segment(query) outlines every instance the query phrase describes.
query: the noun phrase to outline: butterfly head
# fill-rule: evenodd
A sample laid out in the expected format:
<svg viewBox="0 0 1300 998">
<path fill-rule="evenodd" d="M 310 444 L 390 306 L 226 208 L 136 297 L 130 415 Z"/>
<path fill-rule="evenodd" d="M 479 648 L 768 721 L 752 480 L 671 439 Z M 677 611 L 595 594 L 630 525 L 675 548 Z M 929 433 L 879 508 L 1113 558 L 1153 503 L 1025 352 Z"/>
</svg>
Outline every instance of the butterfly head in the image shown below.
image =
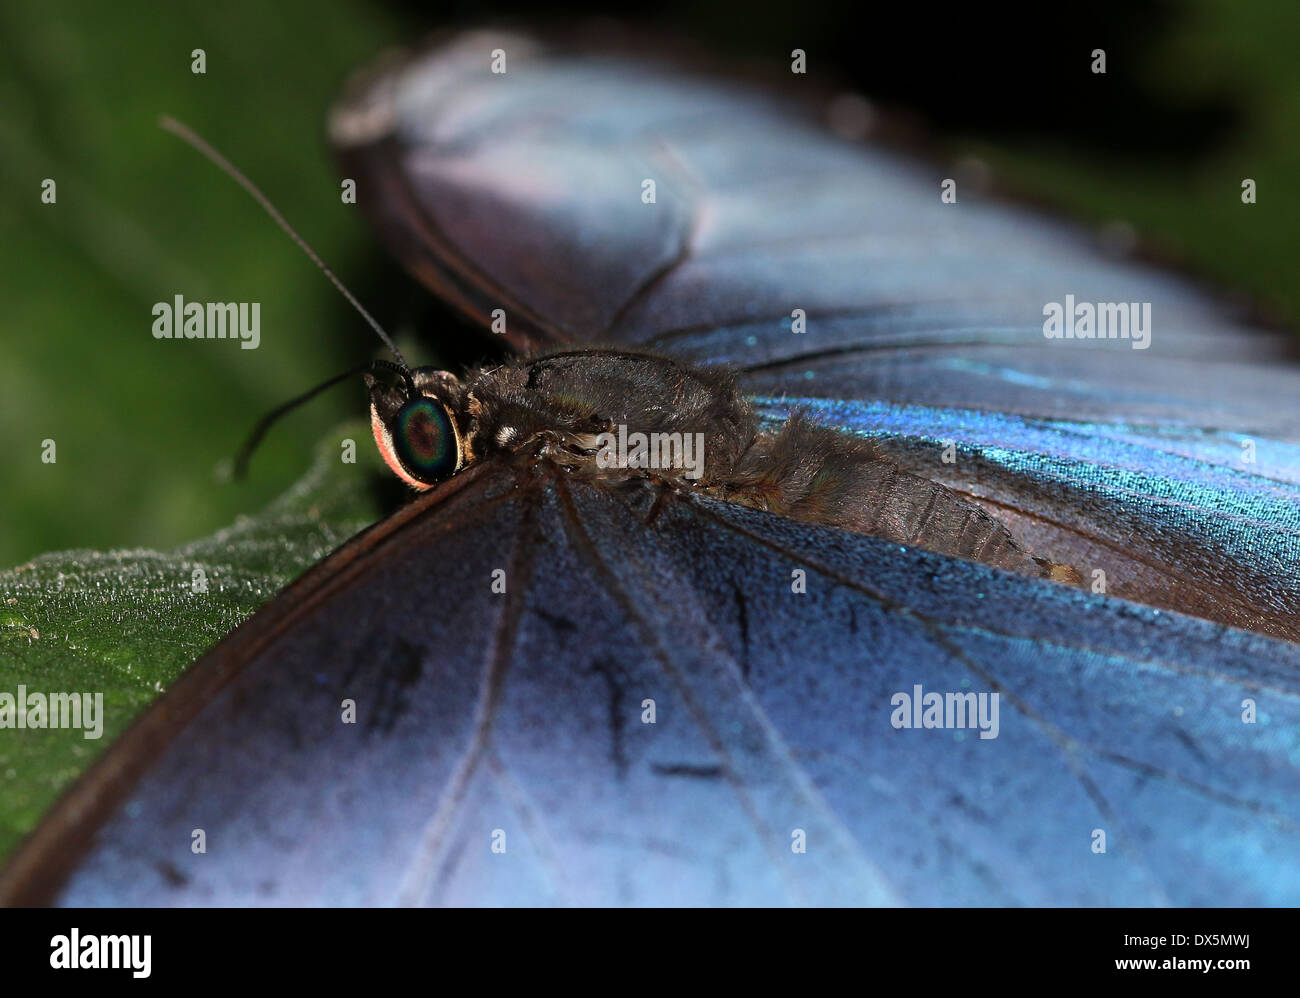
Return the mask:
<svg viewBox="0 0 1300 998">
<path fill-rule="evenodd" d="M 386 463 L 397 476 L 417 490 L 425 490 L 455 474 L 469 463 L 468 435 L 463 424 L 465 393 L 464 386 L 450 373 L 427 367 L 411 369 L 399 379 L 380 378 L 368 373 L 365 378 L 369 390 L 372 428 L 376 443 Z"/>
</svg>

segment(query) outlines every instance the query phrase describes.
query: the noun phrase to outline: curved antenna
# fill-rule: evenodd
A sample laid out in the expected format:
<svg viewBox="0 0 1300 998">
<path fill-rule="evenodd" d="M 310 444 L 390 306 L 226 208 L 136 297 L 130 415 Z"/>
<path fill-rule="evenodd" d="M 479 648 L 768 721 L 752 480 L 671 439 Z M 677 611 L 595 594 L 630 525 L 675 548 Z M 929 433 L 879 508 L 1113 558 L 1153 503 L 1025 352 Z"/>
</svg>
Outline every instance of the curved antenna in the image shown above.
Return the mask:
<svg viewBox="0 0 1300 998">
<path fill-rule="evenodd" d="M 246 476 L 248 464 L 252 454 L 271 426 L 286 414 L 332 386 L 363 372 L 382 370 L 392 370 L 404 379 L 408 393 L 412 396 L 417 394 L 411 374 L 407 368 L 382 359 L 376 359 L 354 367 L 330 378 L 302 394 L 278 406 L 261 417 L 250 432 L 235 458 L 232 477 L 236 480 L 241 480 Z"/>
<path fill-rule="evenodd" d="M 254 183 L 220 153 L 190 128 L 169 116 L 164 115 L 159 118 L 159 126 L 185 141 L 244 188 L 320 269 L 379 336 L 403 368 L 407 368 L 404 358 L 387 333 L 287 221 Z"/>
</svg>

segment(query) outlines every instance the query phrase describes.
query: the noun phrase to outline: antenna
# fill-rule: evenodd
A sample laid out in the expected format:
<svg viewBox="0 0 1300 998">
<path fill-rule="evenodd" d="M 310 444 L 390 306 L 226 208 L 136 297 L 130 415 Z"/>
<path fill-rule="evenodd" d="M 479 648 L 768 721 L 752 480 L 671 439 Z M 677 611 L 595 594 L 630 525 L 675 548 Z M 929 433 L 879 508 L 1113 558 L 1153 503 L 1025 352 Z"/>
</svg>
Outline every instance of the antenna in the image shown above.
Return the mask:
<svg viewBox="0 0 1300 998">
<path fill-rule="evenodd" d="M 375 359 L 347 370 L 330 378 L 302 394 L 282 404 L 264 415 L 255 425 L 235 458 L 232 477 L 236 480 L 241 480 L 246 476 L 248 464 L 252 454 L 270 427 L 284 415 L 336 384 L 363 372 L 389 370 L 397 373 L 404 379 L 409 396 L 417 395 L 413 379 L 408 369 L 385 360 Z"/>
<path fill-rule="evenodd" d="M 159 126 L 182 139 L 234 180 L 247 191 L 320 269 L 371 327 L 388 348 L 404 370 L 408 369 L 401 353 L 384 330 L 298 233 L 293 228 L 256 185 L 226 158 L 190 128 L 169 116 L 164 115 L 159 118 Z"/>
</svg>

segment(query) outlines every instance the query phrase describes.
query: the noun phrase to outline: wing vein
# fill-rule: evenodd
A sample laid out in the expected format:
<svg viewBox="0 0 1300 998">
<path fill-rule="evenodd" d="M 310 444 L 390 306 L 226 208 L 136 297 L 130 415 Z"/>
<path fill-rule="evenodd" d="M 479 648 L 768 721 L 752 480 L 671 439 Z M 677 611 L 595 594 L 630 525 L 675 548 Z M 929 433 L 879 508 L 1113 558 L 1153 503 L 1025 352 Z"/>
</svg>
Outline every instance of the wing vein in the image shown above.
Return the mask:
<svg viewBox="0 0 1300 998">
<path fill-rule="evenodd" d="M 887 609 L 913 619 L 958 662 L 993 689 L 1006 697 L 1019 712 L 1036 725 L 1059 750 L 1062 760 L 1105 819 L 1116 827 L 1122 827 L 1122 823 L 1095 782 L 1082 768 L 1077 757 L 1077 748 L 1086 746 L 1046 719 L 1010 690 L 990 672 L 972 661 L 943 630 L 943 626 L 928 615 L 919 612 L 827 566 L 730 522 L 699 503 L 693 505 L 715 522 L 752 541 L 813 568 L 820 573 L 867 596 Z M 1169 904 L 1167 895 L 1138 851 L 1125 845 L 1126 849 L 1146 875 L 1162 904 Z"/>
<path fill-rule="evenodd" d="M 441 886 L 442 860 L 450 832 L 455 826 L 458 808 L 467 793 L 473 778 L 488 751 L 494 715 L 515 646 L 515 639 L 524 607 L 522 596 L 531 577 L 535 550 L 537 504 L 535 493 L 526 493 L 511 558 L 508 587 L 491 646 L 485 656 L 472 731 L 437 806 L 418 843 L 397 891 L 397 905 L 414 906 L 424 903 Z"/>
<path fill-rule="evenodd" d="M 696 688 L 675 664 L 660 640 L 656 628 L 632 598 L 617 573 L 612 570 L 585 529 L 563 476 L 555 475 L 556 489 L 572 538 L 606 582 L 611 593 L 641 633 L 645 644 L 682 694 L 699 729 L 722 762 L 722 770 L 759 841 L 782 874 L 794 900 L 803 895 L 785 863 L 785 857 L 776 844 L 778 838 L 760 812 L 754 797 L 747 789 L 721 731 L 712 723 Z M 839 841 L 830 846 L 838 849 L 844 860 L 857 865 L 856 873 L 843 865 L 838 869 L 847 890 L 854 884 L 864 885 L 856 896 L 858 903 L 899 904 L 897 896 L 875 864 L 860 853 L 855 840 L 829 806 L 745 684 L 738 664 L 726 655 L 726 674 L 736 682 L 734 701 L 758 729 L 759 738 L 780 772 L 767 775 L 788 778 L 791 792 L 807 803 L 823 822 L 828 836 Z"/>
</svg>

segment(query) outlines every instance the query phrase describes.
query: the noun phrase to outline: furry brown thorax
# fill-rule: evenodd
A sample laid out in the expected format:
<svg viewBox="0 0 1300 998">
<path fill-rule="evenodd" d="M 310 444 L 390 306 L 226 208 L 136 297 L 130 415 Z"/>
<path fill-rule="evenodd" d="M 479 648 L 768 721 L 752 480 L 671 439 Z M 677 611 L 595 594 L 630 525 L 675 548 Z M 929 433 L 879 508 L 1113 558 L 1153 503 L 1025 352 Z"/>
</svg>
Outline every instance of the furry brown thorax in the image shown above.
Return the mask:
<svg viewBox="0 0 1300 998">
<path fill-rule="evenodd" d="M 904 471 L 868 439 L 815 425 L 797 412 L 774 432 L 763 432 L 752 408 L 726 369 L 694 366 L 669 357 L 617 349 L 589 348 L 548 354 L 470 371 L 464 379 L 427 367 L 410 372 L 419 396 L 412 399 L 404 382 L 386 382 L 366 374 L 375 440 L 388 466 L 413 488 L 424 490 L 476 462 L 493 456 L 548 462 L 575 476 L 612 485 L 633 478 L 650 479 L 674 491 L 689 491 L 808 522 L 837 527 L 1033 575 L 1077 582 L 1074 570 L 1033 557 L 993 515 L 940 484 Z M 702 446 L 698 468 L 672 462 L 696 441 Z"/>
</svg>

